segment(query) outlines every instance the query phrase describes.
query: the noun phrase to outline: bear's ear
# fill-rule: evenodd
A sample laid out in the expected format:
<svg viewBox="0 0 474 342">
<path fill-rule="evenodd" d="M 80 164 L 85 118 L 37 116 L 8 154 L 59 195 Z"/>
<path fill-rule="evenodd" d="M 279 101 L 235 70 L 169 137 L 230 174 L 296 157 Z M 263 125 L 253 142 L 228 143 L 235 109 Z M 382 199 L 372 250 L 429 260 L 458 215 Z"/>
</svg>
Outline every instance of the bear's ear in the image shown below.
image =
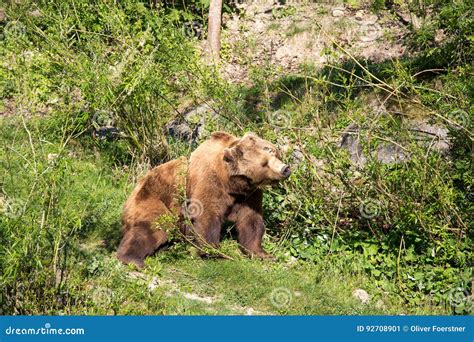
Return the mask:
<svg viewBox="0 0 474 342">
<path fill-rule="evenodd" d="M 243 138 L 247 138 L 253 143 L 257 142 L 256 141 L 256 139 L 257 135 L 255 133 L 251 132 L 247 132 L 243 137 Z"/>
<path fill-rule="evenodd" d="M 223 160 L 226 162 L 232 162 L 234 160 L 231 149 L 227 148 L 225 148 L 224 151 L 224 155 Z"/>
<path fill-rule="evenodd" d="M 224 161 L 228 162 L 232 162 L 236 160 L 236 158 L 240 156 L 242 153 L 239 147 L 237 146 L 230 148 L 224 148 L 224 155 L 223 157 Z"/>
</svg>

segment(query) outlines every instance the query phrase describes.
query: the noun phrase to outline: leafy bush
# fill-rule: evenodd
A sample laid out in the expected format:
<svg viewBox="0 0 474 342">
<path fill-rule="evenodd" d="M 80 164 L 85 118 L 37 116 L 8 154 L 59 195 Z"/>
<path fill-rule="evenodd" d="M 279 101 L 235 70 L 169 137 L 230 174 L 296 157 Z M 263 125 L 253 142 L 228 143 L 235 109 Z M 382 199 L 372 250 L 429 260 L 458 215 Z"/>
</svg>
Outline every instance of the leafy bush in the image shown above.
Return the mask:
<svg viewBox="0 0 474 342">
<path fill-rule="evenodd" d="M 474 30 L 474 11 L 471 4 L 467 1 L 458 1 L 454 2 L 440 2 L 436 4 L 434 9 L 437 15 L 426 18 L 421 28 L 413 30 L 412 35 L 413 46 L 415 50 L 420 52 L 425 63 L 433 68 L 437 67 L 461 65 L 473 60 L 474 54 L 474 37 L 472 33 Z"/>
<path fill-rule="evenodd" d="M 15 65 L 4 65 L 5 78 L 4 95 L 15 96 L 28 110 L 53 112 L 58 126 L 66 125 L 69 132 L 80 133 L 87 130 L 112 126 L 122 132 L 127 143 L 125 147 L 131 152 L 155 162 L 167 158 L 167 150 L 162 128 L 174 115 L 178 99 L 188 91 L 189 84 L 200 81 L 195 74 L 201 72 L 196 63 L 198 56 L 181 28 L 173 25 L 162 9 L 152 11 L 140 2 L 127 2 L 103 1 L 98 4 L 83 2 L 77 4 L 70 2 L 55 2 L 43 1 L 14 5 L 6 10 L 11 15 L 5 28 L 6 38 L 3 42 L 2 59 L 5 63 L 21 50 Z"/>
</svg>

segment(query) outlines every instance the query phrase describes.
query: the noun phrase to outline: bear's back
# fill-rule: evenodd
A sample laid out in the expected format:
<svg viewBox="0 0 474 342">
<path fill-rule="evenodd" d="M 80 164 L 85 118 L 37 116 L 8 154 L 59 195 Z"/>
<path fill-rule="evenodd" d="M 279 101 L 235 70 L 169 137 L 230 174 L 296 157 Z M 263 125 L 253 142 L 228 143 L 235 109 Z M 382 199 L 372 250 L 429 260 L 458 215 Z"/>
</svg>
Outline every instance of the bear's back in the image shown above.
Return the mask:
<svg viewBox="0 0 474 342">
<path fill-rule="evenodd" d="M 185 188 L 187 167 L 188 165 L 186 157 L 182 157 L 158 166 L 150 170 L 139 182 L 126 202 L 124 206 L 122 219 L 124 224 L 131 223 L 144 216 L 148 215 L 152 208 L 159 208 L 163 206 L 163 214 L 169 210 L 174 211 L 179 203 L 178 196 L 185 196 Z"/>
</svg>

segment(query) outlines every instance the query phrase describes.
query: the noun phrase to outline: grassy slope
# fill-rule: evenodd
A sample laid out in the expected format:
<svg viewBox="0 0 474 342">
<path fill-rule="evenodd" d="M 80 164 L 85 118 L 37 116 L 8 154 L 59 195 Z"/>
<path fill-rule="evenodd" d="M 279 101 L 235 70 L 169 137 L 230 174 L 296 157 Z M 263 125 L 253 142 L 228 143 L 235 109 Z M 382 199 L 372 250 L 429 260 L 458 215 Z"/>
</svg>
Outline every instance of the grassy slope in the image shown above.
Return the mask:
<svg viewBox="0 0 474 342">
<path fill-rule="evenodd" d="M 47 16 L 38 17 L 16 9 L 9 25 L 11 37 L 2 42 L 0 76 L 8 82 L 0 83 L 2 104 L 12 116 L 0 118 L 0 231 L 0 313 L 27 314 L 314 314 L 453 313 L 452 296 L 459 294 L 465 297 L 472 282 L 472 239 L 463 235 L 473 225 L 467 216 L 467 205 L 457 199 L 469 195 L 469 149 L 459 152 L 455 177 L 450 163 L 417 149 L 421 162 L 393 168 L 370 168 L 357 176 L 334 143 L 348 123 L 356 122 L 370 132 L 400 135 L 399 126 L 386 118 L 371 117 L 363 96 L 352 90 L 362 88 L 358 81 L 330 68 L 320 74 L 308 73 L 313 82 L 284 75 L 274 84 L 271 79 L 278 73 L 271 68 L 255 68 L 255 88 L 222 87 L 209 76 L 175 80 L 175 75 L 195 70 L 184 54 L 182 60 L 167 58 L 166 51 L 187 51 L 175 34 L 164 34 L 158 16 L 141 5 L 120 7 L 110 0 L 107 6 L 78 8 L 82 16 L 77 16 L 75 6 L 46 9 Z M 319 180 L 318 165 L 309 157 L 281 189 L 266 197 L 268 229 L 266 244 L 278 258 L 276 262 L 264 262 L 242 258 L 234 240 L 224 239 L 223 250 L 235 260 L 203 260 L 195 257 L 192 248 L 181 242 L 152 258 L 142 273 L 119 264 L 114 256 L 120 237 L 120 211 L 125 198 L 147 166 L 133 162 L 134 155 L 163 156 L 166 151 L 159 139 L 170 103 L 160 100 L 164 92 L 176 104 L 182 94 L 207 94 L 233 122 L 209 124 L 208 130 L 225 129 L 240 133 L 251 128 L 274 142 L 286 135 L 293 143 L 304 146 L 308 155 L 327 161 L 326 171 L 335 173 Z M 398 105 L 410 97 L 424 101 L 439 113 L 460 116 L 468 131 L 470 100 L 467 81 L 472 69 L 461 67 L 427 83 L 413 79 L 417 70 L 395 64 L 388 67 L 387 83 L 396 89 L 406 84 L 406 94 L 396 94 Z M 109 110 L 119 116 L 117 124 L 138 140 L 128 145 L 120 141 L 100 142 L 90 138 L 91 121 L 98 123 L 94 115 Z M 368 196 L 387 206 L 375 220 L 365 220 L 359 216 L 361 200 Z M 277 118 L 264 118 L 264 110 L 290 110 L 293 129 L 280 130 Z M 356 288 L 365 289 L 372 297 L 369 304 L 362 304 L 351 295 Z M 167 157 L 185 154 L 189 147 L 174 143 L 166 147 Z M 340 93 L 326 84 L 328 80 L 347 85 Z M 391 239 L 380 229 L 397 222 Z M 251 108 L 252 95 L 269 108 Z M 376 89 L 372 76 L 361 73 L 370 89 Z M 284 91 L 286 101 L 272 101 L 274 93 Z M 414 89 L 434 88 L 438 79 L 443 91 L 427 89 L 426 93 Z M 336 236 L 347 228 L 353 228 L 354 235 Z M 286 92 L 293 84 L 298 98 Z M 68 22 L 64 24 L 62 13 L 70 13 Z M 209 82 L 207 93 L 198 87 Z M 468 312 L 460 306 L 456 314 Z M 336 186 L 349 193 L 333 191 Z M 290 253 L 301 259 L 294 263 Z M 178 92 L 171 85 L 182 84 Z M 464 182 L 459 174 L 466 169 Z M 435 178 L 428 168 L 434 166 Z M 342 174 L 344 185 L 337 179 Z"/>
<path fill-rule="evenodd" d="M 72 257 L 67 262 L 66 272 L 56 275 L 56 285 L 64 290 L 55 295 L 62 308 L 55 308 L 53 303 L 39 305 L 40 301 L 28 300 L 16 305 L 32 313 L 50 312 L 72 314 L 327 314 L 447 313 L 442 308 L 405 306 L 399 298 L 379 288 L 363 273 L 354 271 L 355 267 L 349 261 L 330 255 L 321 263 L 297 261 L 287 257 L 283 248 L 276 247 L 268 239 L 267 244 L 279 258 L 276 262 L 249 260 L 241 255 L 235 241 L 229 238 L 224 239 L 222 250 L 235 260 L 206 260 L 196 257 L 192 247 L 179 242 L 147 261 L 147 267 L 141 272 L 119 263 L 113 255 L 119 238 L 119 221 L 121 206 L 135 179 L 136 170 L 129 171 L 110 167 L 101 155 L 73 144 L 62 152 L 59 144 L 49 141 L 37 119 L 25 123 L 18 118 L 1 118 L 0 134 L 3 143 L 1 155 L 6 167 L 1 169 L 13 171 L 1 174 L 4 191 L 12 197 L 20 198 L 24 212 L 18 209 L 17 216 L 10 215 L 10 219 L 21 224 L 39 220 L 37 207 L 46 195 L 38 190 L 47 179 L 48 172 L 56 175 L 66 171 L 58 184 L 59 201 L 65 211 L 60 222 L 46 218 L 36 240 L 29 245 L 22 240 L 21 226 L 5 225 L 3 229 L 17 229 L 12 233 L 21 235 L 11 243 L 25 243 L 23 251 L 30 258 L 43 262 L 53 255 L 45 246 L 43 253 L 35 253 L 30 250 L 52 238 L 48 231 L 62 230 L 68 243 L 58 242 L 64 248 L 70 248 Z M 353 289 L 366 289 L 372 296 L 369 304 L 363 304 L 352 296 Z M 68 228 L 74 220 L 81 220 L 80 229 L 68 238 Z M 54 163 L 48 162 L 52 153 L 59 153 Z M 10 255 L 12 262 L 23 259 Z M 29 131 L 32 137 L 31 144 L 27 144 Z M 23 191 L 29 189 L 29 198 Z"/>
</svg>

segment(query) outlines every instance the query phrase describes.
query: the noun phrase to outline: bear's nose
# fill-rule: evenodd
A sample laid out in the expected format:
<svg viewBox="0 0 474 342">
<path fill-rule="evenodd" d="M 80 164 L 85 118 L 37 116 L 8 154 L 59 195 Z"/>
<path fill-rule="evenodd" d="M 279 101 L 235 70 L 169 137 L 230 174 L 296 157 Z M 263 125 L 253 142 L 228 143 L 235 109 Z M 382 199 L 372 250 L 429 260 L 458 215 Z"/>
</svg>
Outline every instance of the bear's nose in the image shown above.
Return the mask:
<svg viewBox="0 0 474 342">
<path fill-rule="evenodd" d="M 281 174 L 286 178 L 290 176 L 291 172 L 290 166 L 288 165 L 284 165 L 281 170 Z"/>
</svg>

